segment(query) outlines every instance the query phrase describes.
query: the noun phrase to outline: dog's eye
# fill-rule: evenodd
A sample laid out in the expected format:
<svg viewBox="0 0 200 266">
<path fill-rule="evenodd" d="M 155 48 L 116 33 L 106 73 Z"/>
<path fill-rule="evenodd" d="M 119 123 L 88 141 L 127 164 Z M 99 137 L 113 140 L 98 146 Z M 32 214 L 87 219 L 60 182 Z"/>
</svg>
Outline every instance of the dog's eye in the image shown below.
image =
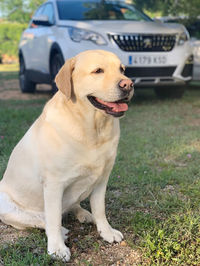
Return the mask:
<svg viewBox="0 0 200 266">
<path fill-rule="evenodd" d="M 125 69 L 121 66 L 120 67 L 120 71 L 123 75 L 125 73 Z"/>
<path fill-rule="evenodd" d="M 92 72 L 96 74 L 103 73 L 104 73 L 104 70 L 100 68 L 97 69 Z"/>
</svg>

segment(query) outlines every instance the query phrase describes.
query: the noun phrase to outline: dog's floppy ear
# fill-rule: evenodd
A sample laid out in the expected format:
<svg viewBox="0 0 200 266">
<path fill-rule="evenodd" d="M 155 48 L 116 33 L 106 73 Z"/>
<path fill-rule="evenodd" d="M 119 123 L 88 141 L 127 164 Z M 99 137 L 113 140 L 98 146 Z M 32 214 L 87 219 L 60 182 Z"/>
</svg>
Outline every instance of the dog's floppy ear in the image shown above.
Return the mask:
<svg viewBox="0 0 200 266">
<path fill-rule="evenodd" d="M 72 84 L 72 72 L 74 68 L 75 63 L 75 59 L 74 58 L 70 58 L 72 59 L 67 60 L 58 73 L 55 78 L 56 85 L 61 92 L 67 96 L 65 97 L 69 100 L 71 96 Z"/>
</svg>

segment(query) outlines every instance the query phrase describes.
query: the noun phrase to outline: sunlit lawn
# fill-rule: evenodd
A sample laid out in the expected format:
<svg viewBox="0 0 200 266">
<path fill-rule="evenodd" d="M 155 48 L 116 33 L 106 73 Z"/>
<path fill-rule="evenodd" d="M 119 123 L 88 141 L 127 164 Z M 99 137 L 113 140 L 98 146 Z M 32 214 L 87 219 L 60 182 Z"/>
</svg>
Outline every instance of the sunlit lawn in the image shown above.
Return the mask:
<svg viewBox="0 0 200 266">
<path fill-rule="evenodd" d="M 10 71 L 10 72 L 14 71 L 18 71 L 19 69 L 19 64 L 15 63 L 17 64 L 0 64 L 0 72 L 5 72 Z"/>
</svg>

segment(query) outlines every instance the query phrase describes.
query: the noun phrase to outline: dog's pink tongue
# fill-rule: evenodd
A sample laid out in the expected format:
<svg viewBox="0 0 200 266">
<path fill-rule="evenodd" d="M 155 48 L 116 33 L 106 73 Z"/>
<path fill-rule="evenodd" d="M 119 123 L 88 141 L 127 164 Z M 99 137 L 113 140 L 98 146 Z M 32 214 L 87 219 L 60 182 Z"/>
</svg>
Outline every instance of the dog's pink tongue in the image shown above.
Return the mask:
<svg viewBox="0 0 200 266">
<path fill-rule="evenodd" d="M 110 107 L 108 108 L 112 108 L 112 111 L 117 112 L 124 112 L 128 110 L 128 105 L 125 103 L 121 103 L 109 102 L 105 102 L 102 100 L 98 98 L 96 98 L 97 101 L 104 105 Z"/>
</svg>

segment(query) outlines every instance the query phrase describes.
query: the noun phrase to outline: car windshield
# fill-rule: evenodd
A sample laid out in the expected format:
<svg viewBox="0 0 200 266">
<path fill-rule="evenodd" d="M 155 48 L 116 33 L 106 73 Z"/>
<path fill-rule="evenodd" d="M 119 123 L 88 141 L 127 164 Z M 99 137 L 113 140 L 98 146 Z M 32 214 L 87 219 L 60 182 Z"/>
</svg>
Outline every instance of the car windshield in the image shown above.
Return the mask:
<svg viewBox="0 0 200 266">
<path fill-rule="evenodd" d="M 58 0 L 57 3 L 59 18 L 61 20 L 122 20 L 145 21 L 151 21 L 151 19 L 146 15 L 138 10 L 133 6 L 118 1 L 94 0 Z"/>
</svg>

